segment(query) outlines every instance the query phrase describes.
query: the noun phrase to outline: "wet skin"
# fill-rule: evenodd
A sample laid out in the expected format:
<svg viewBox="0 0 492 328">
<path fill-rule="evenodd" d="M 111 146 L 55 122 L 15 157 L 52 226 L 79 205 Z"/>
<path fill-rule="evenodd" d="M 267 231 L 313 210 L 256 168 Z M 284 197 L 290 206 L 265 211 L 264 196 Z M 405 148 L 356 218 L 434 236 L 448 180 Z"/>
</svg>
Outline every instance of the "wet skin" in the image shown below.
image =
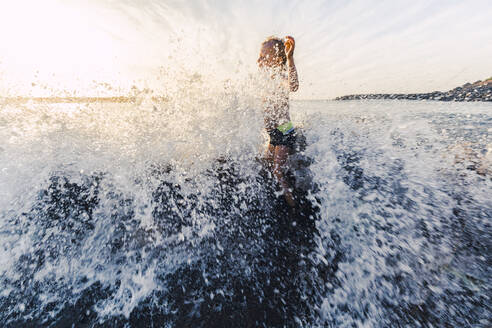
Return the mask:
<svg viewBox="0 0 492 328">
<path fill-rule="evenodd" d="M 275 73 L 279 70 L 286 68 L 288 74 L 285 83 L 285 88 L 291 92 L 297 91 L 299 85 L 298 82 L 297 71 L 295 65 L 293 56 L 295 47 L 295 42 L 292 37 L 288 36 L 284 39 L 284 50 L 285 57 L 279 52 L 283 50 L 278 48 L 277 44 L 273 42 L 264 43 L 260 51 L 258 62 L 259 68 L 271 70 Z M 293 196 L 291 187 L 285 179 L 284 172 L 287 159 L 290 153 L 290 148 L 283 145 L 273 145 L 269 144 L 266 154 L 267 159 L 272 164 L 273 173 L 283 191 L 286 202 L 293 208 L 296 204 Z M 277 110 L 286 110 L 287 120 L 290 121 L 288 117 L 288 98 L 278 106 L 287 106 L 287 108 L 277 108 Z"/>
</svg>

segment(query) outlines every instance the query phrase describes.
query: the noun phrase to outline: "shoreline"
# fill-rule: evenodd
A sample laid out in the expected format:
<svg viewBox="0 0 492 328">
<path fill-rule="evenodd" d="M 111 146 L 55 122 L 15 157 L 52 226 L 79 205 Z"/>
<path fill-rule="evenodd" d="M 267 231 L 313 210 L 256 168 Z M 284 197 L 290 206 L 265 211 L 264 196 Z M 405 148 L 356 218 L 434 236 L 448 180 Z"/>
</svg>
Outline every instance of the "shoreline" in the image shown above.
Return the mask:
<svg viewBox="0 0 492 328">
<path fill-rule="evenodd" d="M 62 97 L 56 96 L 58 97 L 0 97 L 0 103 L 11 104 L 22 104 L 30 102 L 44 104 L 67 103 L 141 103 L 146 97 L 128 96 L 100 97 Z M 158 102 L 166 101 L 168 99 L 166 97 L 158 96 L 154 96 L 149 98 L 153 101 Z"/>
<path fill-rule="evenodd" d="M 336 101 L 357 100 L 380 100 L 384 99 L 395 100 L 422 100 L 443 101 L 466 102 L 492 102 L 492 77 L 483 81 L 477 81 L 473 83 L 467 83 L 461 86 L 445 92 L 437 91 L 426 93 L 416 93 L 402 94 L 398 93 L 390 94 L 385 93 L 371 94 L 357 94 L 347 95 L 335 98 Z"/>
</svg>

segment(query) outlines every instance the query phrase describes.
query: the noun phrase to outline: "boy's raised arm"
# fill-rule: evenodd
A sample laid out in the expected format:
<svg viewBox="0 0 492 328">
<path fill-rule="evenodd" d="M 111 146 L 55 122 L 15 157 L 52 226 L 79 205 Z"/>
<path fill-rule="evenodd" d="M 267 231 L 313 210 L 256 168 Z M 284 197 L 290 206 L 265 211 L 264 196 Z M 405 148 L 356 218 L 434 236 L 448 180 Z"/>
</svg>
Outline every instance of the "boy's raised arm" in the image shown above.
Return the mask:
<svg viewBox="0 0 492 328">
<path fill-rule="evenodd" d="M 295 43 L 294 38 L 290 36 L 286 36 L 285 39 L 285 52 L 287 57 L 288 75 L 289 91 L 293 92 L 297 91 L 299 86 L 297 70 L 294 61 L 293 55 L 295 47 Z"/>
<path fill-rule="evenodd" d="M 299 86 L 297 71 L 294 61 L 293 57 L 292 59 L 288 59 L 288 79 L 290 91 L 293 92 L 297 91 Z"/>
</svg>

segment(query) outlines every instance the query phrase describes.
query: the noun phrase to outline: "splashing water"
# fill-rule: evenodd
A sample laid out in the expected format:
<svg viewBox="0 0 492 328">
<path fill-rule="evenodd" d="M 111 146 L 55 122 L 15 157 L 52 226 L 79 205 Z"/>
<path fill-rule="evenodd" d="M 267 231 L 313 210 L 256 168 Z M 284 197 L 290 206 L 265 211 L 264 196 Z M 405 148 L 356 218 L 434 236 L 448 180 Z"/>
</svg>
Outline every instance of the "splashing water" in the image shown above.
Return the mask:
<svg viewBox="0 0 492 328">
<path fill-rule="evenodd" d="M 250 76 L 254 62 L 256 47 L 273 20 L 275 4 L 260 18 L 262 37 L 243 33 L 252 29 L 249 17 L 236 8 L 223 5 L 229 16 L 211 6 L 166 5 L 152 0 L 149 6 L 138 7 L 127 2 L 105 4 L 100 10 L 121 10 L 134 20 L 120 35 L 118 23 L 97 22 L 126 43 L 123 48 L 96 37 L 96 44 L 123 52 L 144 34 L 148 37 L 127 60 L 134 64 L 140 57 L 140 48 L 157 55 L 145 57 L 155 66 L 167 64 L 139 81 L 137 90 L 122 78 L 92 86 L 85 84 L 42 85 L 44 76 L 59 67 L 72 67 L 71 61 L 61 63 L 48 50 L 40 58 L 51 66 L 33 84 L 32 95 L 69 90 L 76 95 L 135 95 L 130 102 L 42 103 L 0 101 L 0 318 L 6 327 L 29 326 L 119 326 L 234 327 L 238 326 L 375 327 L 422 326 L 490 327 L 491 244 L 492 122 L 490 104 L 463 104 L 392 101 L 352 102 L 292 101 L 292 120 L 305 137 L 307 146 L 290 159 L 292 181 L 296 183 L 298 206 L 294 214 L 289 212 L 262 157 L 265 139 L 259 91 L 262 81 Z M 317 48 L 346 42 L 347 30 L 341 30 L 334 36 L 304 33 L 312 51 L 299 52 L 299 65 L 318 73 L 325 57 Z M 66 17 L 68 34 L 85 35 L 87 44 L 71 41 L 79 56 L 105 67 L 130 65 L 105 53 L 102 60 L 84 29 L 74 29 Z M 343 24 L 319 14 L 324 2 L 313 3 L 309 15 L 294 21 L 297 32 L 315 17 L 332 30 Z M 340 72 L 352 71 L 353 76 L 364 76 L 342 52 L 332 55 L 334 83 L 340 81 Z M 161 25 L 176 32 L 172 44 L 160 45 L 168 37 Z M 278 33 L 293 25 L 276 21 L 273 29 Z M 356 16 L 351 5 L 342 10 L 349 17 Z M 297 16 L 297 3 L 292 2 L 289 11 Z M 380 49 L 380 44 L 366 44 L 369 50 Z M 56 23 L 41 30 L 58 31 Z M 366 38 L 352 37 L 357 46 Z"/>
<path fill-rule="evenodd" d="M 490 170 L 490 138 L 491 118 L 489 104 L 476 106 L 402 102 L 361 102 L 349 104 L 325 104 L 328 110 L 322 124 L 316 123 L 315 145 L 317 181 L 322 187 L 323 213 L 318 227 L 328 246 L 336 235 L 343 253 L 334 281 L 329 282 L 329 292 L 322 305 L 322 322 L 335 326 L 470 326 L 485 326 L 489 325 L 490 259 L 490 220 L 492 213 L 490 194 L 491 187 Z M 333 254 L 333 250 L 326 246 L 326 254 Z"/>
<path fill-rule="evenodd" d="M 305 191 L 303 208 L 293 221 L 260 159 L 263 140 L 261 109 L 251 82 L 231 83 L 218 92 L 193 74 L 181 82 L 166 101 L 154 102 L 148 97 L 135 104 L 3 104 L 1 109 L 0 190 L 1 285 L 0 316 L 7 325 L 68 325 L 75 323 L 97 326 L 118 325 L 224 326 L 281 325 L 320 326 L 488 326 L 490 315 L 490 219 L 492 215 L 490 165 L 492 118 L 488 104 L 411 103 L 398 101 L 378 102 L 294 102 L 291 109 L 296 125 L 302 126 L 308 143 L 304 152 L 315 184 Z"/>
</svg>

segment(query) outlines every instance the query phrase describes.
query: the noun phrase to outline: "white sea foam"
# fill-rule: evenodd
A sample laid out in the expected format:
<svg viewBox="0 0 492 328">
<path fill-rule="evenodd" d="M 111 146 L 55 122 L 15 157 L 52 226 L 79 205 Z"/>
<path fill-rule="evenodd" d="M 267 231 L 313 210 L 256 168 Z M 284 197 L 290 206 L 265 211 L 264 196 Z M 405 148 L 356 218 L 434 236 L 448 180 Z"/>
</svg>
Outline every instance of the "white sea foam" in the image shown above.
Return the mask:
<svg viewBox="0 0 492 328">
<path fill-rule="evenodd" d="M 216 178 L 206 173 L 219 157 L 241 164 L 241 176 L 245 179 L 230 200 L 239 206 L 223 216 L 226 221 L 234 220 L 230 215 L 244 213 L 248 201 L 260 187 L 254 180 L 258 170 L 255 160 L 263 152 L 262 119 L 260 106 L 252 80 L 231 83 L 223 90 L 192 77 L 183 87 L 176 87 L 165 102 L 154 102 L 148 98 L 137 104 L 3 104 L 0 113 L 2 148 L 0 152 L 0 240 L 2 299 L 9 300 L 31 299 L 33 303 L 4 308 L 2 318 L 55 317 L 60 314 L 66 301 L 75 302 L 96 284 L 108 295 L 94 300 L 93 309 L 101 320 L 120 316 L 127 317 L 156 292 L 168 295 L 168 278 L 183 266 L 199 266 L 207 249 L 200 248 L 206 238 L 220 239 L 226 232 L 217 228 L 217 214 L 207 214 L 206 207 L 220 213 L 220 200 L 214 197 Z M 378 326 L 405 319 L 411 324 L 421 319 L 404 314 L 412 306 L 429 306 L 430 302 L 442 310 L 459 312 L 461 304 L 445 298 L 445 291 L 474 290 L 473 300 L 480 302 L 486 294 L 488 277 L 482 248 L 488 237 L 492 205 L 490 199 L 491 179 L 466 166 L 473 160 L 487 163 L 486 151 L 492 141 L 488 132 L 491 122 L 489 105 L 428 102 L 293 102 L 291 112 L 296 126 L 303 126 L 308 144 L 305 154 L 313 159 L 311 169 L 319 189 L 312 197 L 320 199 L 317 254 L 311 261 L 328 265 L 337 262 L 335 277 L 326 277 L 326 290 L 319 289 L 321 311 L 312 324 Z M 163 205 L 186 225 L 175 231 L 172 222 L 160 222 L 153 213 Z M 251 277 L 253 270 L 243 258 L 230 258 L 232 269 Z M 159 204 L 154 198 L 157 188 L 170 191 L 177 185 L 183 198 L 169 196 Z M 231 293 L 231 288 L 212 285 L 213 273 L 203 271 L 204 284 Z M 168 314 L 180 310 L 160 302 L 157 307 Z M 250 251 L 239 240 L 234 247 L 241 255 Z M 455 323 L 468 318 L 464 314 L 449 317 Z M 477 251 L 467 250 L 466 241 L 477 244 Z M 469 315 L 478 319 L 479 311 L 469 306 Z M 202 297 L 217 299 L 219 294 L 213 291 Z M 90 209 L 91 199 L 97 199 L 97 205 Z M 204 302 L 197 291 L 196 304 Z M 464 161 L 456 161 L 457 156 L 466 156 Z M 472 124 L 474 129 L 461 129 Z"/>
</svg>

